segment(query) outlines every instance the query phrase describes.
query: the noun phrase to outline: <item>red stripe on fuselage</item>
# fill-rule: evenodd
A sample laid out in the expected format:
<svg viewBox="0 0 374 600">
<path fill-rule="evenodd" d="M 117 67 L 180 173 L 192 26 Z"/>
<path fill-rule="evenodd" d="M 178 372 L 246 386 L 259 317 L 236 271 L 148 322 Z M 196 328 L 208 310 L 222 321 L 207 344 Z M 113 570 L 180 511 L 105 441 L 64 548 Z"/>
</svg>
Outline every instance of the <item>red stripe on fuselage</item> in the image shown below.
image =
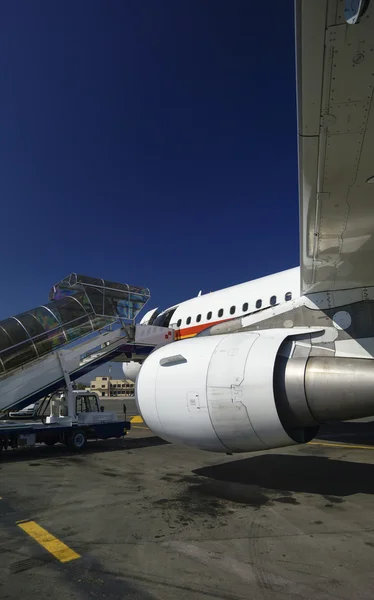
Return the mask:
<svg viewBox="0 0 374 600">
<path fill-rule="evenodd" d="M 189 327 L 179 329 L 175 330 L 175 340 L 179 340 L 195 336 L 202 331 L 217 324 L 221 323 L 226 322 L 233 319 L 223 319 L 218 321 L 214 321 L 207 323 L 200 324 Z"/>
</svg>

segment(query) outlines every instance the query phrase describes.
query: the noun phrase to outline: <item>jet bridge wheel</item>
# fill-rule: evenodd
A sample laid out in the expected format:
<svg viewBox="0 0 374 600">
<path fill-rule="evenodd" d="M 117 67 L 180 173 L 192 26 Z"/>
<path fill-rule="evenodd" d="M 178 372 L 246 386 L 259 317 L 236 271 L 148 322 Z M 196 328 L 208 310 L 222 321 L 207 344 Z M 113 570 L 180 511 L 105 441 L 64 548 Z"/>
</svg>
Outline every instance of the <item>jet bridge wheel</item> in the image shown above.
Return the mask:
<svg viewBox="0 0 374 600">
<path fill-rule="evenodd" d="M 67 443 L 68 447 L 74 450 L 80 450 L 85 446 L 87 439 L 85 432 L 81 430 L 76 430 L 72 432 L 69 435 L 67 439 Z"/>
</svg>

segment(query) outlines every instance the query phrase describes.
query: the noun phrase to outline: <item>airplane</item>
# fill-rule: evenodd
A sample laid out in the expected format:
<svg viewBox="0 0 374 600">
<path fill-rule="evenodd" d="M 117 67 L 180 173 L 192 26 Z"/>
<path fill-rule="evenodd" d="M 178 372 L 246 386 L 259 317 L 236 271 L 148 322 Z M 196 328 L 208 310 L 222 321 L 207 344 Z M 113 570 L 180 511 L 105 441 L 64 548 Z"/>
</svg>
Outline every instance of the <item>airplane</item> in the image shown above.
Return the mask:
<svg viewBox="0 0 374 600">
<path fill-rule="evenodd" d="M 372 101 L 374 85 L 374 2 L 330 0 L 295 0 L 295 19 L 300 236 L 300 266 L 188 300 L 159 313 L 157 309 L 147 312 L 141 323 L 159 325 L 174 330 L 175 341 L 154 349 L 141 365 L 124 365 L 124 373 L 136 379 L 136 403 L 143 420 L 154 433 L 167 441 L 186 444 L 210 451 L 230 454 L 275 448 L 309 442 L 316 436 L 322 422 L 374 416 L 374 162 L 374 110 Z"/>
<path fill-rule="evenodd" d="M 236 285 L 203 295 L 199 293 L 197 297 L 188 300 L 159 312 L 157 308 L 151 310 L 144 315 L 140 322 L 141 325 L 153 325 L 173 329 L 175 340 L 186 339 L 198 335 L 203 335 L 203 331 L 213 327 L 212 331 L 226 330 L 237 327 L 237 320 L 244 316 L 255 315 L 261 320 L 269 317 L 269 309 L 283 302 L 288 302 L 300 295 L 300 269 L 297 267 L 255 280 Z M 122 367 L 126 378 L 134 381 L 140 369 L 140 364 L 134 361 L 123 363 Z"/>
</svg>

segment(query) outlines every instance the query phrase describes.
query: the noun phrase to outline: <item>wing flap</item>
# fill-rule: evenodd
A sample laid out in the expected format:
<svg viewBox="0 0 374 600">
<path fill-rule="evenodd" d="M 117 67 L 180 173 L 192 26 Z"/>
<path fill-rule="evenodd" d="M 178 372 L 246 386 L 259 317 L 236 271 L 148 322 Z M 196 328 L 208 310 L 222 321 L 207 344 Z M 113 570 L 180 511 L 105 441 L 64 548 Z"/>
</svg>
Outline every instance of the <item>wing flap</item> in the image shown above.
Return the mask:
<svg viewBox="0 0 374 600">
<path fill-rule="evenodd" d="M 296 2 L 296 39 L 298 102 L 299 190 L 300 198 L 301 284 L 302 293 L 363 287 L 374 285 L 374 270 L 371 265 L 374 254 L 374 184 L 367 183 L 374 174 L 374 113 L 372 100 L 374 80 L 374 12 L 372 3 L 358 24 L 347 25 L 344 15 L 344 3 L 333 0 L 302 0 Z"/>
</svg>

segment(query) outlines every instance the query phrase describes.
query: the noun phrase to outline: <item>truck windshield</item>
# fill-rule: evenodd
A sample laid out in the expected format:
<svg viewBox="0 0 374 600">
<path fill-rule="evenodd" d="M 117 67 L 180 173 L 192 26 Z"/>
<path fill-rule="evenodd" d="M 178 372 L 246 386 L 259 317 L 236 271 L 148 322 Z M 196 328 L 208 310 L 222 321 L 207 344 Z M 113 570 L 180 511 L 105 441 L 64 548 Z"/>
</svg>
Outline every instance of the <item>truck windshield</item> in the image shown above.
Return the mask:
<svg viewBox="0 0 374 600">
<path fill-rule="evenodd" d="M 98 404 L 96 396 L 92 395 L 77 395 L 76 402 L 76 413 L 78 414 L 84 412 L 98 412 L 99 410 Z"/>
</svg>

